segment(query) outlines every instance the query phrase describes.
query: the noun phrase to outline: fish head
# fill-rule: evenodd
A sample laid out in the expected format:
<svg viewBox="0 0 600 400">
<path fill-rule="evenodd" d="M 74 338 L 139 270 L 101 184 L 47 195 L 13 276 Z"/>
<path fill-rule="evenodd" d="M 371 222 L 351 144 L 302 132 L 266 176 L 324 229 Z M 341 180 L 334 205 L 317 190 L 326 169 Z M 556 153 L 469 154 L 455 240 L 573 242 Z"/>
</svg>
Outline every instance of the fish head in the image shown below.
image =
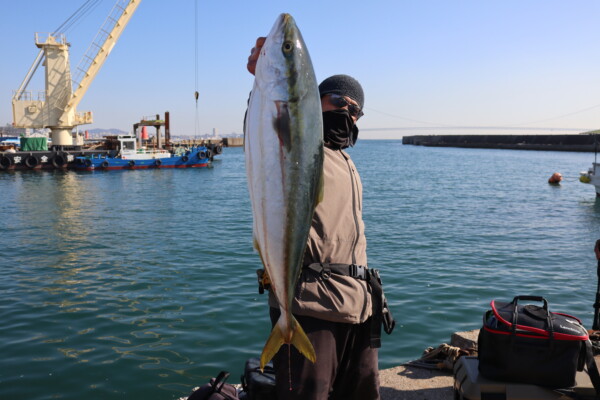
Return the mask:
<svg viewBox="0 0 600 400">
<path fill-rule="evenodd" d="M 261 50 L 261 54 L 257 62 L 256 75 L 256 80 L 264 94 L 268 93 L 270 98 L 274 101 L 294 102 L 304 97 L 308 89 L 317 87 L 312 63 L 302 36 L 292 16 L 284 13 L 277 18 Z"/>
</svg>

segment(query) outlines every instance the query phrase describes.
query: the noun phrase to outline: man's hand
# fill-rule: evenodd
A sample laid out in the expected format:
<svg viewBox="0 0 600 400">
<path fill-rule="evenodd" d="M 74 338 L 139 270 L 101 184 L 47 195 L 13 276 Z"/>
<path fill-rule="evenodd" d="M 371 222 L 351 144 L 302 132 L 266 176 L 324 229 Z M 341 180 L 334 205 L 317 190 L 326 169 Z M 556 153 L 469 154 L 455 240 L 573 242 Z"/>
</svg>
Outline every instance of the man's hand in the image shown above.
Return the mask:
<svg viewBox="0 0 600 400">
<path fill-rule="evenodd" d="M 255 47 L 252 48 L 250 56 L 248 58 L 247 68 L 249 72 L 253 75 L 255 74 L 256 64 L 260 54 L 261 49 L 265 43 L 266 37 L 259 37 L 256 41 Z"/>
</svg>

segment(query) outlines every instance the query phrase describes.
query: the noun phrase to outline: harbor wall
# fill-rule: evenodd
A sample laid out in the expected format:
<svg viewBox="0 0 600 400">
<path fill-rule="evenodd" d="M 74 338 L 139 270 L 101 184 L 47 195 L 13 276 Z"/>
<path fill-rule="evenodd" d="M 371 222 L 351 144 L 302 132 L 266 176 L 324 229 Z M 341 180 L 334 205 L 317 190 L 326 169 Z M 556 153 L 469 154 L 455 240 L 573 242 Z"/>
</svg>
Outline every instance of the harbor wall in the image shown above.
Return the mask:
<svg viewBox="0 0 600 400">
<path fill-rule="evenodd" d="M 402 140 L 403 145 L 412 145 L 438 147 L 486 148 L 493 149 L 508 149 L 531 150 L 556 151 L 594 152 L 596 147 L 596 135 L 587 135 L 578 134 L 566 135 L 561 135 L 426 135 L 404 136 Z"/>
</svg>

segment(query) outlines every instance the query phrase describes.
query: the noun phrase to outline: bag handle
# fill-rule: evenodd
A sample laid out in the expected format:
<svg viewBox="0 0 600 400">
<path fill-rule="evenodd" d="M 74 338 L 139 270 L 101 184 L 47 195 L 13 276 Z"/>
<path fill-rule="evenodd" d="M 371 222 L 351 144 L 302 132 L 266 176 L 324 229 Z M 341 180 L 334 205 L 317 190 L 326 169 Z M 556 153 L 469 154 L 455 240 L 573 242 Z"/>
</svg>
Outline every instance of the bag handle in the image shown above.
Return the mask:
<svg viewBox="0 0 600 400">
<path fill-rule="evenodd" d="M 544 306 L 543 307 L 547 312 L 548 310 L 548 303 L 546 299 L 544 297 L 540 296 L 515 296 L 512 302 L 513 303 L 514 303 L 516 308 L 518 300 L 528 301 L 532 301 L 543 302 Z"/>
<path fill-rule="evenodd" d="M 212 388 L 215 394 L 216 393 L 221 393 L 221 391 L 226 382 L 225 382 L 228 378 L 230 374 L 229 372 L 225 371 L 221 371 L 218 375 L 214 380 L 212 384 Z"/>
<path fill-rule="evenodd" d="M 550 341 L 552 344 L 553 334 L 553 325 L 551 315 L 548 309 L 548 302 L 544 297 L 540 296 L 534 296 L 526 295 L 524 296 L 515 296 L 512 302 L 514 306 L 513 305 L 513 310 L 512 325 L 511 330 L 513 335 L 516 334 L 516 331 L 518 319 L 517 305 L 519 300 L 526 301 L 532 301 L 543 302 L 543 308 L 546 312 L 546 319 L 548 327 Z"/>
</svg>

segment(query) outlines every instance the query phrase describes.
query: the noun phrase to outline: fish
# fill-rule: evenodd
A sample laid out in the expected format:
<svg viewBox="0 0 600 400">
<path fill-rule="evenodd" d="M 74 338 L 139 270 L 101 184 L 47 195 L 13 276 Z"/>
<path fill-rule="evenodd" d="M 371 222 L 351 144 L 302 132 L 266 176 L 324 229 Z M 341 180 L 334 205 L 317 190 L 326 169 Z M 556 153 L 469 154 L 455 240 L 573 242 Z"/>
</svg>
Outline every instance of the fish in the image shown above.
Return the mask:
<svg viewBox="0 0 600 400">
<path fill-rule="evenodd" d="M 310 341 L 291 311 L 295 288 L 301 272 L 304 253 L 315 208 L 323 197 L 323 128 L 321 104 L 316 78 L 309 54 L 301 34 L 292 16 L 284 13 L 277 18 L 262 48 L 256 65 L 255 78 L 247 109 L 244 131 L 244 149 L 247 180 L 253 215 L 253 244 L 259 255 L 270 281 L 270 289 L 277 299 L 281 314 L 264 346 L 260 359 L 261 371 L 283 344 L 293 345 L 299 352 L 312 362 L 316 362 L 316 354 Z"/>
</svg>

